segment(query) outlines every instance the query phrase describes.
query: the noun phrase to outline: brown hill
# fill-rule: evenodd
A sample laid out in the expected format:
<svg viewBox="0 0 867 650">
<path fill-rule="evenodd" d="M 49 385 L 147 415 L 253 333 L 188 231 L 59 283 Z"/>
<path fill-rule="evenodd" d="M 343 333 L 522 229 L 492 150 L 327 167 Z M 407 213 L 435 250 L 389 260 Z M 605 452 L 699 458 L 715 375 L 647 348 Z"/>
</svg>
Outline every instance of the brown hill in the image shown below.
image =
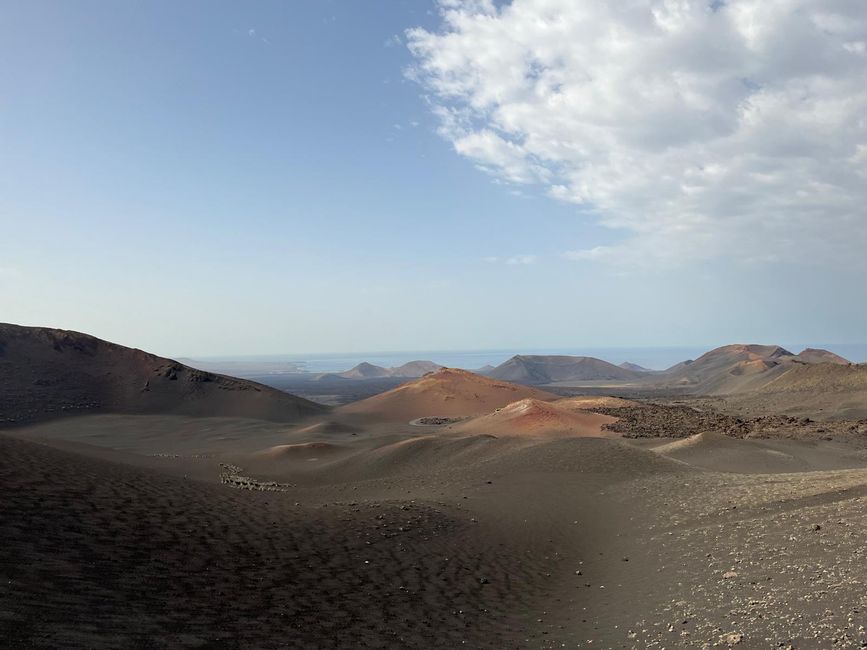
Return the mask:
<svg viewBox="0 0 867 650">
<path fill-rule="evenodd" d="M 339 411 L 343 413 L 361 415 L 384 421 L 406 421 L 427 416 L 461 417 L 484 414 L 523 398 L 533 398 L 545 401 L 555 400 L 557 396 L 540 390 L 488 378 L 464 370 L 444 368 L 438 371 L 375 396 L 340 407 Z"/>
<path fill-rule="evenodd" d="M 720 347 L 710 351 L 693 361 L 681 363 L 662 374 L 664 383 L 690 388 L 694 392 L 700 394 L 728 394 L 749 391 L 762 386 L 795 365 L 806 363 L 795 355 L 782 347 L 770 345 L 737 344 Z"/>
<path fill-rule="evenodd" d="M 81 413 L 166 413 L 199 416 L 232 416 L 287 422 L 324 412 L 325 407 L 287 393 L 256 383 L 194 369 L 174 361 L 76 332 L 46 328 L 0 324 L 0 424 L 14 425 Z"/>
<path fill-rule="evenodd" d="M 831 392 L 861 390 L 867 390 L 867 365 L 863 364 L 846 365 L 822 363 L 796 366 L 763 387 L 763 392 L 802 392 L 807 391 L 822 392 Z"/>
<path fill-rule="evenodd" d="M 795 354 L 777 345 L 733 344 L 713 349 L 697 359 L 680 363 L 658 375 L 660 383 L 688 388 L 696 394 L 723 395 L 743 394 L 761 388 L 796 367 L 829 364 L 845 366 L 849 361 L 827 350 L 807 348 L 799 354 Z"/>
<path fill-rule="evenodd" d="M 602 360 L 590 357 L 555 355 L 516 355 L 487 373 L 487 377 L 531 385 L 540 385 L 564 381 L 596 381 L 600 380 L 631 381 L 644 376 L 644 374 L 620 367 Z"/>
<path fill-rule="evenodd" d="M 807 348 L 797 355 L 800 359 L 808 363 L 831 363 L 841 365 L 848 365 L 852 362 L 830 351 L 822 349 Z"/>
<path fill-rule="evenodd" d="M 833 363 L 820 363 L 794 366 L 752 393 L 732 399 L 732 405 L 745 413 L 751 414 L 772 412 L 798 416 L 807 416 L 819 419 L 858 419 L 867 418 L 867 364 L 842 365 Z"/>
<path fill-rule="evenodd" d="M 614 422 L 615 418 L 572 408 L 562 405 L 558 402 L 548 402 L 530 398 L 526 398 L 507 405 L 491 413 L 476 417 L 451 427 L 454 431 L 471 434 L 491 434 L 499 436 L 552 436 L 575 437 L 602 436 L 607 434 L 602 430 L 602 426 Z"/>
</svg>

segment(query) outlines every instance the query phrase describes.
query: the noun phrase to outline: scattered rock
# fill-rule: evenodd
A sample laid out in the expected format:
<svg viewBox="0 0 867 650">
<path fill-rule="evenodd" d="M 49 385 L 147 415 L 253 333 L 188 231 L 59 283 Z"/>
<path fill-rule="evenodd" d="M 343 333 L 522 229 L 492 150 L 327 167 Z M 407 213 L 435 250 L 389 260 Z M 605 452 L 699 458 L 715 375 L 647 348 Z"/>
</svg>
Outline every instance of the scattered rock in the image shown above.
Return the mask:
<svg viewBox="0 0 867 650">
<path fill-rule="evenodd" d="M 732 646 L 737 645 L 743 642 L 744 638 L 744 634 L 737 632 L 733 632 L 722 635 L 720 638 L 720 641 L 731 647 Z"/>
</svg>

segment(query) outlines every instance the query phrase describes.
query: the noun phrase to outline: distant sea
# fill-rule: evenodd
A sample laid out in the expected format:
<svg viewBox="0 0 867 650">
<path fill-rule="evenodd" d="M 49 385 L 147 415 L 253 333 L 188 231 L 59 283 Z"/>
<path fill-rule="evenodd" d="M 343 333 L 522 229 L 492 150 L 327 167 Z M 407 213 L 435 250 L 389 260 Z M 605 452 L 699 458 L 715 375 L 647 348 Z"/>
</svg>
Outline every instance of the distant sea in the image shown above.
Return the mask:
<svg viewBox="0 0 867 650">
<path fill-rule="evenodd" d="M 641 347 L 522 349 L 463 351 L 423 351 L 316 354 L 292 354 L 196 358 L 202 361 L 221 362 L 232 362 L 295 363 L 303 370 L 315 373 L 344 371 L 362 362 L 366 362 L 385 367 L 398 366 L 413 360 L 429 360 L 445 366 L 474 370 L 487 365 L 495 366 L 518 354 L 591 356 L 616 364 L 631 362 L 652 370 L 663 370 L 682 361 L 699 357 L 714 346 L 701 347 Z M 812 343 L 808 344 L 787 344 L 782 346 L 796 354 L 806 347 L 827 349 L 856 363 L 867 362 L 867 344 L 831 344 Z"/>
</svg>

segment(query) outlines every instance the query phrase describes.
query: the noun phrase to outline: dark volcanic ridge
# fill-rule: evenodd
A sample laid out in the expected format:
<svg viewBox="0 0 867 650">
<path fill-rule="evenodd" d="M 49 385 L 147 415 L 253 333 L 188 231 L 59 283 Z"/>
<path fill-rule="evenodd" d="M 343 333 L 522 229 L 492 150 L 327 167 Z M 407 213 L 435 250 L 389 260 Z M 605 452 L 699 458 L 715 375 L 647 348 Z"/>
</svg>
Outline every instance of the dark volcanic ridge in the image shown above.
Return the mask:
<svg viewBox="0 0 867 650">
<path fill-rule="evenodd" d="M 229 416 L 288 422 L 323 413 L 326 407 L 258 383 L 194 369 L 174 361 L 76 332 L 57 329 L 0 324 L 0 426 L 13 426 L 68 415 L 97 412 L 138 414 L 159 413 L 198 416 Z"/>
</svg>

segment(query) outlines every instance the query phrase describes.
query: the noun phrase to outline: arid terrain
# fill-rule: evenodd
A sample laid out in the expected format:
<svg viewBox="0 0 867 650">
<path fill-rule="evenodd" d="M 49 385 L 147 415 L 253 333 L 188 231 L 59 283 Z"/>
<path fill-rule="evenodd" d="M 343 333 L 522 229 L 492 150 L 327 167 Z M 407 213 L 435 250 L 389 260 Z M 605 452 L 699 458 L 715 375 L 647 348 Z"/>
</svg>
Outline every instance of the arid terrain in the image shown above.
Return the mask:
<svg viewBox="0 0 867 650">
<path fill-rule="evenodd" d="M 867 646 L 867 372 L 816 350 L 796 355 L 774 346 L 727 346 L 662 373 L 567 357 L 513 359 L 504 372 L 439 369 L 415 379 L 361 369 L 398 384 L 338 407 L 323 406 L 262 385 L 217 375 L 72 332 L 0 325 L 0 637 L 8 648 L 854 648 Z M 567 383 L 620 381 L 620 388 L 586 390 Z M 349 387 L 368 380 L 341 377 Z"/>
</svg>

